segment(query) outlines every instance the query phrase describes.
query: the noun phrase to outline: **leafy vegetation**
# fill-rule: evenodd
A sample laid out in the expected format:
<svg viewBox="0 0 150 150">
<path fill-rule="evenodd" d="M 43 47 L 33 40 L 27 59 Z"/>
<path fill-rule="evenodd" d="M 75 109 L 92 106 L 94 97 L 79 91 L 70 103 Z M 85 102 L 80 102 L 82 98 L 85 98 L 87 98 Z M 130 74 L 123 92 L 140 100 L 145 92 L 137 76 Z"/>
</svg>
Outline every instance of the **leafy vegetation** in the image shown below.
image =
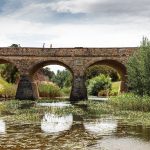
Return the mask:
<svg viewBox="0 0 150 150">
<path fill-rule="evenodd" d="M 0 73 L 4 80 L 5 79 L 7 82 L 12 83 L 16 83 L 18 81 L 20 74 L 19 76 L 19 71 L 18 70 L 13 64 L 9 63 L 4 63 L 6 64 L 0 64 Z M 21 47 L 17 44 L 13 44 L 9 47 L 14 48 Z"/>
<path fill-rule="evenodd" d="M 71 92 L 71 87 L 63 87 L 61 90 L 63 95 L 65 96 L 69 96 Z"/>
<path fill-rule="evenodd" d="M 6 98 L 15 97 L 16 91 L 16 85 L 6 82 L 1 76 L 0 78 L 0 97 Z"/>
<path fill-rule="evenodd" d="M 114 108 L 119 108 L 121 110 L 127 110 L 138 111 L 142 111 L 146 112 L 150 111 L 150 97 L 148 96 L 143 96 L 143 97 L 135 95 L 135 94 L 130 93 L 128 94 L 122 94 L 116 97 L 112 97 L 110 103 Z"/>
<path fill-rule="evenodd" d="M 120 78 L 117 72 L 117 71 L 110 67 L 105 65 L 96 65 L 89 67 L 86 72 L 86 76 L 87 80 L 88 80 L 100 75 L 100 74 L 104 74 L 105 76 L 109 76 L 113 82 L 120 80 Z"/>
<path fill-rule="evenodd" d="M 78 115 L 86 117 L 86 118 L 90 117 L 98 117 L 102 115 L 108 117 L 106 116 L 111 116 L 122 119 L 126 122 L 130 123 L 131 124 L 137 124 L 150 125 L 150 111 L 149 113 L 150 107 L 148 97 L 143 98 L 141 103 L 140 98 L 141 97 L 134 97 L 133 95 L 129 94 L 130 95 L 126 95 L 118 96 L 118 98 L 112 98 L 108 101 L 107 102 L 87 101 L 81 101 L 76 104 L 61 108 L 62 107 L 52 107 L 54 106 L 45 107 L 37 105 L 37 102 L 33 101 L 18 101 L 14 100 L 8 101 L 4 101 L 0 103 L 0 116 L 6 117 L 6 118 L 11 120 L 12 121 L 28 121 L 26 122 L 35 121 L 40 121 L 42 115 L 46 112 L 48 113 L 60 115 L 60 116 L 65 115 L 72 113 L 74 115 Z M 128 103 L 129 102 L 129 98 L 131 99 L 132 97 L 132 104 Z M 123 101 L 121 97 L 125 97 Z M 49 100 L 50 103 L 53 100 Z M 124 104 L 125 102 L 124 107 L 123 106 L 123 102 Z M 46 102 L 44 101 L 42 100 L 42 102 Z M 139 106 L 142 105 L 142 107 Z"/>
<path fill-rule="evenodd" d="M 7 82 L 12 83 L 16 83 L 19 78 L 19 73 L 17 69 L 14 65 L 7 63 L 9 64 L 0 64 L 0 73 L 1 75 Z"/>
<path fill-rule="evenodd" d="M 128 84 L 130 91 L 131 91 L 137 94 L 142 96 L 144 95 L 148 95 L 150 96 L 150 63 L 150 42 L 147 38 L 143 38 L 143 40 L 140 47 L 139 48 L 129 60 L 127 66 L 128 80 Z"/>
<path fill-rule="evenodd" d="M 60 71 L 58 70 L 56 75 L 52 77 L 54 78 L 51 79 L 51 81 L 55 83 L 61 88 L 66 87 L 70 87 L 71 85 L 72 79 L 72 75 L 70 71 L 66 70 Z"/>
<path fill-rule="evenodd" d="M 90 95 L 98 96 L 98 93 L 102 90 L 108 90 L 108 92 L 111 88 L 111 79 L 110 78 L 105 76 L 105 75 L 102 74 L 102 75 L 97 76 L 89 80 L 88 91 Z"/>
<path fill-rule="evenodd" d="M 62 94 L 61 89 L 55 84 L 51 82 L 42 82 L 38 85 L 39 89 L 39 93 L 40 97 L 47 97 L 51 98 L 60 97 Z"/>
</svg>

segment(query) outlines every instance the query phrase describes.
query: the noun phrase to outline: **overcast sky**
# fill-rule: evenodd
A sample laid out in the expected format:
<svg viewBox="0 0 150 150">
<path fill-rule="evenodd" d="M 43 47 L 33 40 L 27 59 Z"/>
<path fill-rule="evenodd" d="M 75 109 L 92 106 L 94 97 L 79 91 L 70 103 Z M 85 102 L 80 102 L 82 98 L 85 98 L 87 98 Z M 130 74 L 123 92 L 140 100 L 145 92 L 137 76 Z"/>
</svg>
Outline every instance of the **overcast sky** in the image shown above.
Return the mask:
<svg viewBox="0 0 150 150">
<path fill-rule="evenodd" d="M 13 43 L 17 43 L 23 46 L 31 47 L 30 46 L 42 47 L 42 43 L 46 43 L 46 47 L 50 47 L 48 46 L 53 43 L 53 47 L 75 47 L 79 46 L 88 47 L 103 47 L 138 46 L 143 36 L 150 37 L 150 1 L 148 0 L 83 0 L 0 0 L 0 46 L 8 46 Z"/>
</svg>

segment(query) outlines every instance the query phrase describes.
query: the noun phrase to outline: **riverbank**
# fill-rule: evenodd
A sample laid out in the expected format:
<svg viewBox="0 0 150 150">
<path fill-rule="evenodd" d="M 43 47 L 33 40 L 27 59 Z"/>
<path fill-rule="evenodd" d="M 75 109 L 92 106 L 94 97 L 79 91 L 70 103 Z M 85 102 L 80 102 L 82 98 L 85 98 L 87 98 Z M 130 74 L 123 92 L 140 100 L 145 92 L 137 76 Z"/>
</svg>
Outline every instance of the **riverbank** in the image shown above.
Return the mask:
<svg viewBox="0 0 150 150">
<path fill-rule="evenodd" d="M 126 95 L 122 95 L 117 97 L 111 98 L 108 101 L 102 102 L 90 100 L 91 101 L 82 101 L 73 105 L 72 104 L 68 105 L 65 107 L 56 107 L 58 108 L 52 107 L 56 104 L 52 105 L 51 106 L 52 100 L 29 101 L 18 101 L 16 100 L 4 101 L 0 103 L 0 116 L 5 118 L 6 119 L 14 120 L 31 122 L 35 121 L 39 121 L 42 114 L 46 112 L 53 114 L 55 114 L 61 115 L 68 114 L 79 115 L 89 117 L 95 116 L 93 117 L 108 116 L 112 116 L 116 118 L 122 119 L 130 124 L 141 124 L 145 126 L 150 126 L 150 102 L 149 97 L 146 97 L 142 98 L 134 96 L 132 94 L 128 94 Z M 46 107 L 37 104 L 41 104 L 42 103 L 47 103 Z M 53 102 L 54 104 L 55 102 L 59 104 L 59 100 Z M 65 103 L 69 104 L 69 100 L 68 102 L 66 101 Z M 61 99 L 61 103 L 63 103 L 63 102 Z"/>
</svg>

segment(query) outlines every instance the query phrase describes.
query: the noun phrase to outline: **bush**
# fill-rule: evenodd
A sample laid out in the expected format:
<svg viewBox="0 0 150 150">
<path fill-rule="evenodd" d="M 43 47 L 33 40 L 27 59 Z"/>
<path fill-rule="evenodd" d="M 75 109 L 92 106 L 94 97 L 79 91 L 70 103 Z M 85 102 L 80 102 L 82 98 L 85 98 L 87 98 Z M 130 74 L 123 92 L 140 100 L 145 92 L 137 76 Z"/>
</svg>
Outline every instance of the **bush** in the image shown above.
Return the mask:
<svg viewBox="0 0 150 150">
<path fill-rule="evenodd" d="M 110 78 L 105 76 L 106 75 L 101 74 L 103 75 L 100 75 L 89 80 L 88 91 L 89 94 L 91 95 L 98 96 L 98 92 L 102 90 L 107 90 L 111 89 L 111 79 Z"/>
<path fill-rule="evenodd" d="M 109 92 L 109 96 L 117 96 L 119 94 L 118 90 L 114 89 L 113 89 Z"/>
<path fill-rule="evenodd" d="M 108 96 L 109 95 L 109 91 L 107 90 L 102 90 L 99 92 L 98 93 L 99 98 L 101 96 Z"/>
<path fill-rule="evenodd" d="M 126 110 L 141 111 L 150 111 L 150 97 L 146 96 L 141 97 L 131 93 L 127 93 L 129 94 L 123 94 L 116 97 L 112 97 L 110 101 L 108 102 L 116 108 L 119 108 L 121 110 Z"/>
<path fill-rule="evenodd" d="M 60 97 L 62 95 L 61 90 L 57 85 L 51 82 L 41 82 L 39 85 L 39 96 L 42 97 L 47 97 L 51 98 Z"/>
<path fill-rule="evenodd" d="M 15 97 L 16 91 L 16 85 L 11 84 L 7 82 L 1 77 L 0 78 L 0 97 L 10 98 L 11 97 Z"/>
<path fill-rule="evenodd" d="M 62 92 L 64 96 L 69 96 L 71 92 L 71 87 L 65 87 L 61 89 Z"/>
</svg>

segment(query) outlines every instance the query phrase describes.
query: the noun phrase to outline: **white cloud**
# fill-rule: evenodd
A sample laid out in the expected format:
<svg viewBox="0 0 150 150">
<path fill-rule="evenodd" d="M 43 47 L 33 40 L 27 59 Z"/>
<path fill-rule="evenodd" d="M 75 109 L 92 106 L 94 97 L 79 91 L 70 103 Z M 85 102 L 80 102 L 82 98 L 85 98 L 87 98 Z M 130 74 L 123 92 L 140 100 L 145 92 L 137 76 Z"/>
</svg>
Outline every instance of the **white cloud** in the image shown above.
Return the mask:
<svg viewBox="0 0 150 150">
<path fill-rule="evenodd" d="M 137 46 L 142 38 L 142 36 L 149 36 L 150 30 L 149 24 L 143 24 L 145 25 L 139 24 L 133 24 L 131 23 L 127 25 L 126 24 L 124 25 L 120 24 L 116 25 L 88 24 L 54 24 L 36 23 L 27 21 L 2 19 L 1 17 L 0 32 L 0 46 L 8 46 L 12 44 L 13 43 L 20 43 L 22 47 L 23 46 L 38 46 L 42 47 L 42 43 L 44 43 L 45 41 L 47 48 L 52 43 L 54 47 L 75 47 L 79 46 L 88 47 L 102 47 L 133 46 Z"/>
<path fill-rule="evenodd" d="M 45 42 L 47 47 L 52 43 L 54 47 L 75 47 L 79 46 L 88 47 L 106 47 L 129 46 L 138 46 L 143 36 L 150 36 L 150 23 L 148 17 L 142 17 L 142 13 L 143 14 L 148 11 L 147 7 L 148 1 L 146 0 L 141 4 L 141 8 L 134 6 L 129 5 L 134 3 L 129 1 L 125 2 L 120 2 L 116 7 L 115 4 L 119 1 L 117 0 L 112 1 L 108 0 L 58 0 L 48 1 L 34 0 L 30 1 L 24 0 L 20 7 L 19 7 L 10 13 L 0 13 L 0 46 L 8 46 L 14 43 L 18 43 L 22 46 L 37 46 L 42 47 L 42 43 Z M 87 17 L 80 18 L 72 16 L 72 13 L 86 13 Z M 5 11 L 10 10 L 13 3 L 9 3 L 4 9 Z M 134 14 L 130 16 L 135 10 L 136 13 L 138 9 L 141 14 L 141 16 Z M 64 14 L 65 12 L 70 15 L 67 19 L 69 20 L 67 23 Z M 76 21 L 75 24 L 72 20 L 73 17 Z M 146 8 L 142 12 L 140 11 L 142 8 Z M 94 16 L 88 15 L 94 13 L 96 14 Z M 119 7 L 124 4 L 126 7 Z M 139 0 L 136 4 L 140 5 Z M 118 16 L 123 13 L 124 15 Z M 125 15 L 124 12 L 128 12 Z M 126 6 L 131 6 L 129 8 Z M 131 8 L 133 7 L 133 11 Z"/>
</svg>

